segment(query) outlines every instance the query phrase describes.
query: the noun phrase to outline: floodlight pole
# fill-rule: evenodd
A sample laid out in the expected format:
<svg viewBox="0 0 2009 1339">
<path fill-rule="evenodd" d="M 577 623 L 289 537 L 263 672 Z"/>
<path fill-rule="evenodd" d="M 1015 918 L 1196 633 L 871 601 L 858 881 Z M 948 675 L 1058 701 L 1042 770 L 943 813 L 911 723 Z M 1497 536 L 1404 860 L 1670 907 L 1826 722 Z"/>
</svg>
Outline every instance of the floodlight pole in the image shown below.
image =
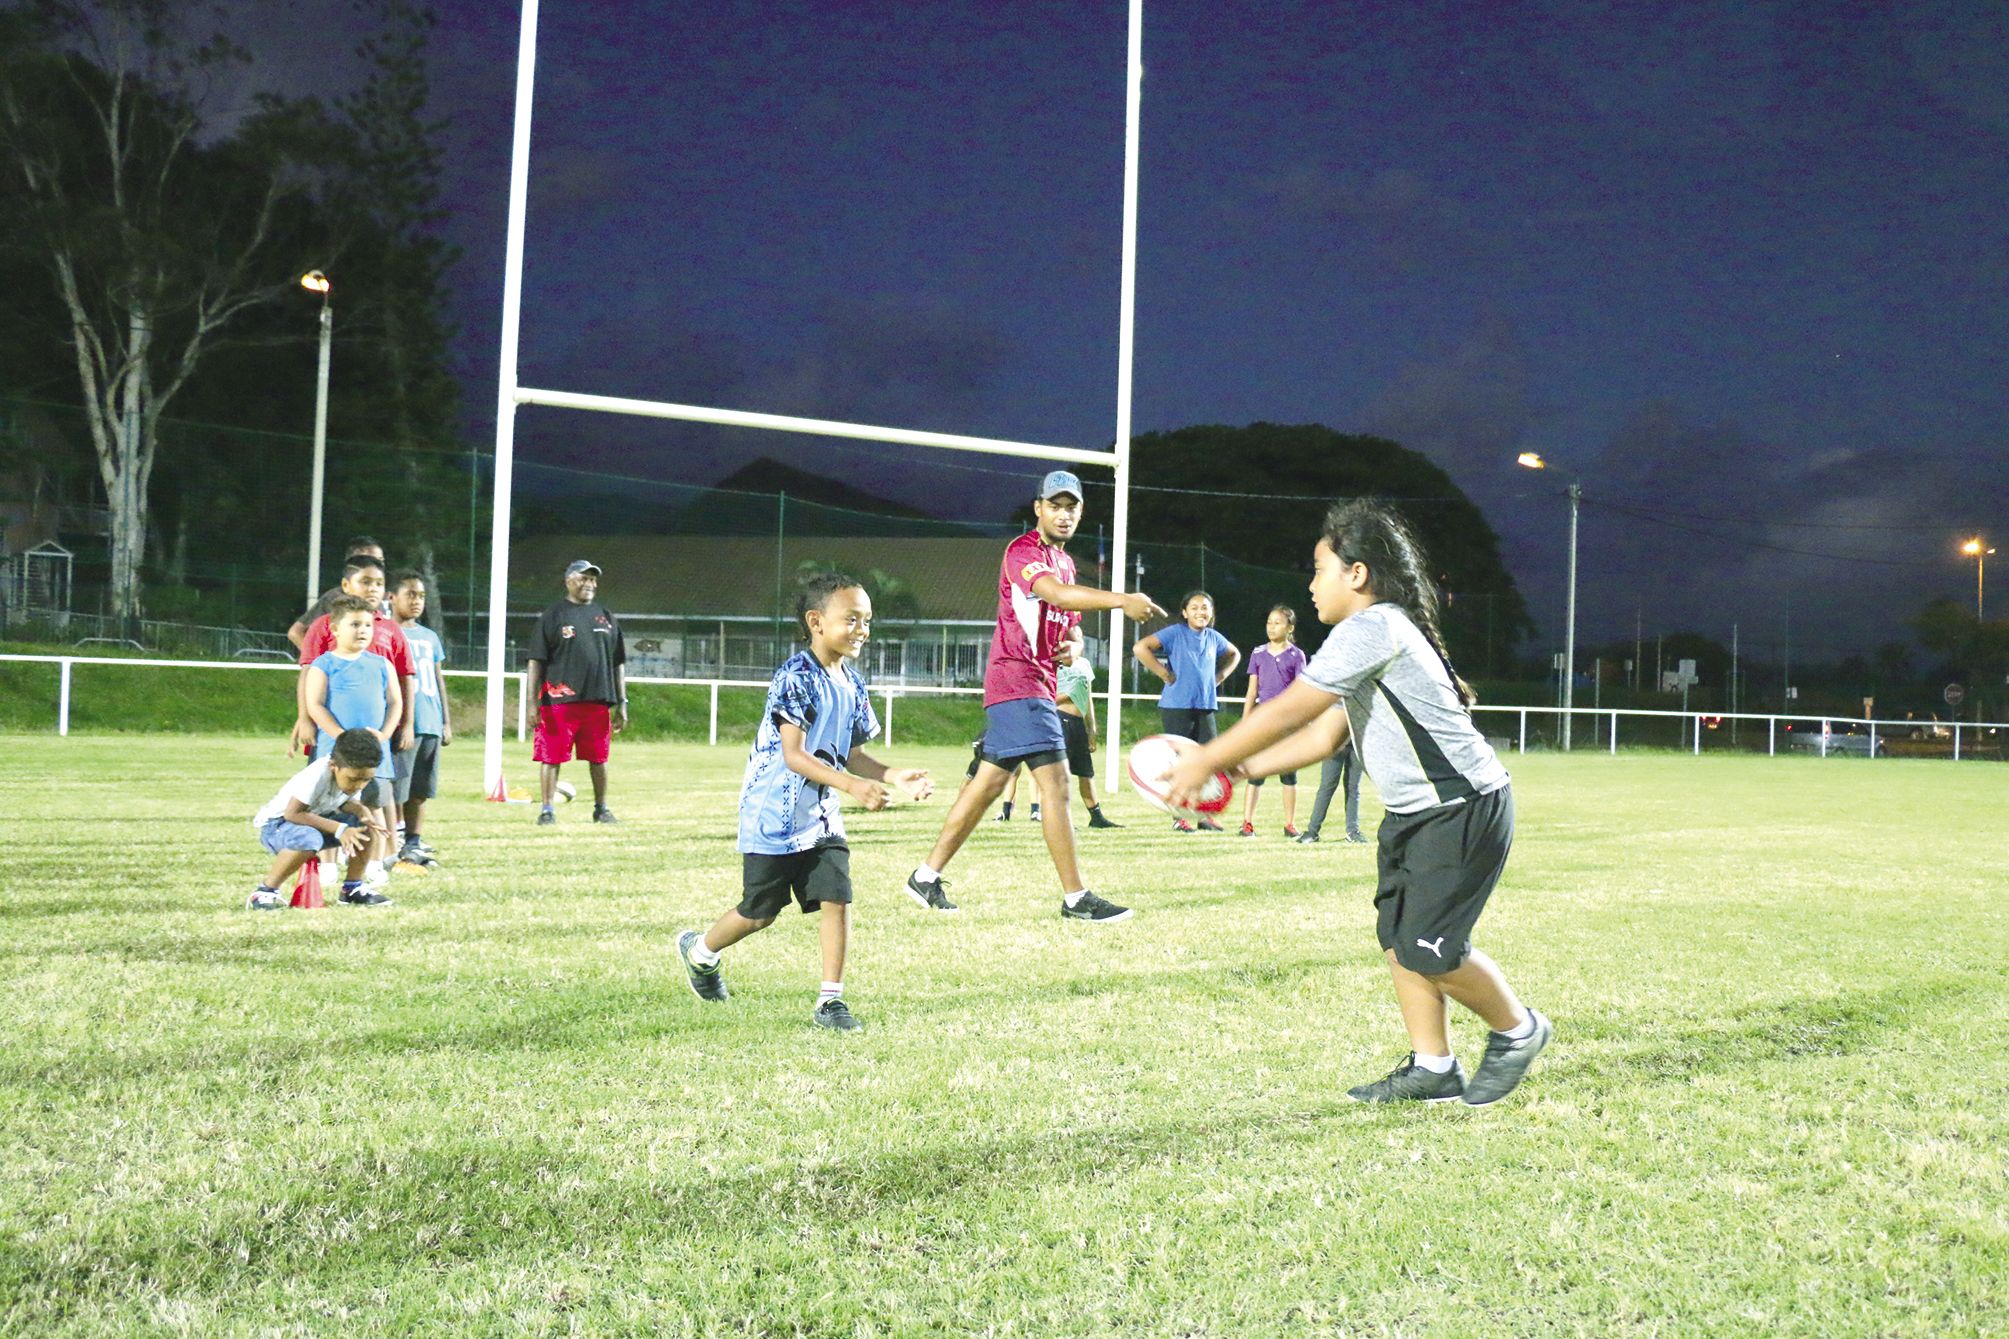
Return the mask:
<svg viewBox="0 0 2009 1339">
<path fill-rule="evenodd" d="M 1125 153 L 1122 227 L 1112 540 L 1112 590 L 1124 592 L 1128 558 L 1129 499 L 1132 422 L 1136 276 L 1142 63 L 1143 0 L 1130 0 L 1127 46 Z M 1108 760 L 1121 756 L 1122 679 L 1118 650 L 1123 640 L 1124 615 L 1119 609 L 1109 611 L 1106 731 Z"/>
<path fill-rule="evenodd" d="M 511 523 L 511 502 L 525 223 L 539 0 L 523 0 L 521 9 L 501 327 L 493 490 L 483 789 L 492 795 L 502 780 L 506 624 Z"/>
<path fill-rule="evenodd" d="M 319 319 L 319 341 L 314 443 L 311 484 L 306 607 L 311 610 L 321 596 L 320 573 L 323 521 L 327 422 L 332 338 L 332 319 L 329 289 L 324 281 Z"/>
<path fill-rule="evenodd" d="M 1562 749 L 1566 752 L 1571 748 L 1575 634 L 1577 591 L 1577 569 L 1579 514 L 1582 491 L 1579 483 L 1573 482 L 1569 485 L 1570 515 L 1565 661 L 1563 687 Z"/>
</svg>

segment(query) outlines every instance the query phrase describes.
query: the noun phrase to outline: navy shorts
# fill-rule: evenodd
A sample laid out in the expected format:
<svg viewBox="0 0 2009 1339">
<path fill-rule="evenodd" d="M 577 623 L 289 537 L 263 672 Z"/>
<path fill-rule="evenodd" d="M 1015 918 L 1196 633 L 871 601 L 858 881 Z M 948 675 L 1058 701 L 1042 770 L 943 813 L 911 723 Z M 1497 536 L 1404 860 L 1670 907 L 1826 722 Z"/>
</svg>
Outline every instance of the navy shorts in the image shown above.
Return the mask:
<svg viewBox="0 0 2009 1339">
<path fill-rule="evenodd" d="M 1002 702 L 986 707 L 986 726 L 982 744 L 983 760 L 1008 771 L 1018 765 L 1036 768 L 1066 759 L 1066 747 L 1058 710 L 1053 700 L 1026 698 Z"/>
</svg>

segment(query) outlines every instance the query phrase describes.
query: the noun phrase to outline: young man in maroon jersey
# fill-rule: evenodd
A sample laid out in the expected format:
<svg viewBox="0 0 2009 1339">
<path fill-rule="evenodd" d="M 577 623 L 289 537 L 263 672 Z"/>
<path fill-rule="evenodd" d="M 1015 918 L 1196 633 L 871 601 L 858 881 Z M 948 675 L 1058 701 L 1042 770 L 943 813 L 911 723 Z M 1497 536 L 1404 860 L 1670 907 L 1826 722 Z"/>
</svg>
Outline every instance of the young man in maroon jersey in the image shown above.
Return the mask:
<svg viewBox="0 0 2009 1339">
<path fill-rule="evenodd" d="M 1035 528 L 1009 543 L 1000 568 L 997 620 L 985 678 L 986 725 L 976 774 L 960 792 L 926 861 L 908 879 L 905 890 L 924 908 L 947 913 L 958 909 L 946 898 L 941 873 L 999 795 L 1014 768 L 1024 765 L 1037 786 L 1043 833 L 1062 887 L 1062 917 L 1104 924 L 1124 919 L 1132 913 L 1088 891 L 1079 871 L 1068 803 L 1065 742 L 1056 705 L 1056 650 L 1085 611 L 1119 609 L 1135 623 L 1165 613 L 1143 593 L 1121 594 L 1076 584 L 1074 562 L 1064 550 L 1082 517 L 1082 488 L 1074 473 L 1058 469 L 1044 476 L 1034 503 Z"/>
</svg>

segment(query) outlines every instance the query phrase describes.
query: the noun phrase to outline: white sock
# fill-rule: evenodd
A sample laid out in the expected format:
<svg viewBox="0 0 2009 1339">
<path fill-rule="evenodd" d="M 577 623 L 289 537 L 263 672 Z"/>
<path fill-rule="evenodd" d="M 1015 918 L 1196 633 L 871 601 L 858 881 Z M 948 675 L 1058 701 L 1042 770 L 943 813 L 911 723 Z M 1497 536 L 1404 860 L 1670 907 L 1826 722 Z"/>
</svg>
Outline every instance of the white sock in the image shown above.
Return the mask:
<svg viewBox="0 0 2009 1339">
<path fill-rule="evenodd" d="M 1433 1056 L 1418 1052 L 1414 1057 L 1414 1063 L 1429 1072 L 1442 1075 L 1451 1071 L 1455 1063 L 1455 1055 Z"/>
<path fill-rule="evenodd" d="M 703 967 L 712 967 L 717 965 L 720 960 L 720 954 L 712 950 L 706 945 L 703 936 L 700 936 L 690 949 L 690 957 L 693 962 Z"/>
<path fill-rule="evenodd" d="M 842 987 L 841 982 L 825 981 L 821 983 L 818 1001 L 819 1006 L 841 997 Z"/>
<path fill-rule="evenodd" d="M 1064 894 L 1063 899 L 1066 906 L 1071 908 L 1077 905 L 1086 894 L 1087 890 L 1083 889 Z"/>
<path fill-rule="evenodd" d="M 913 876 L 916 881 L 923 883 L 938 882 L 942 872 L 924 864 L 916 868 Z"/>
<path fill-rule="evenodd" d="M 1524 1009 L 1522 1021 L 1502 1034 L 1513 1040 L 1523 1040 L 1531 1036 L 1536 1028 L 1532 1014 Z"/>
</svg>

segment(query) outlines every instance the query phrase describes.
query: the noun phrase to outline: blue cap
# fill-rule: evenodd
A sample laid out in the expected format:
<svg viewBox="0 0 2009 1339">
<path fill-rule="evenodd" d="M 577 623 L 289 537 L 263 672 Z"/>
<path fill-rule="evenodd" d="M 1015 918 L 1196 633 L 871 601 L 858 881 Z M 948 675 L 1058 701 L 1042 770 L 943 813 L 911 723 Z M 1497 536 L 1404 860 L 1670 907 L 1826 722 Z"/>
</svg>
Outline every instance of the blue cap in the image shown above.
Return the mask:
<svg viewBox="0 0 2009 1339">
<path fill-rule="evenodd" d="M 1081 500 L 1084 496 L 1080 481 L 1076 475 L 1069 471 L 1057 469 L 1048 473 L 1044 478 L 1037 496 L 1042 500 L 1049 499 L 1058 494 L 1067 493 Z"/>
</svg>

